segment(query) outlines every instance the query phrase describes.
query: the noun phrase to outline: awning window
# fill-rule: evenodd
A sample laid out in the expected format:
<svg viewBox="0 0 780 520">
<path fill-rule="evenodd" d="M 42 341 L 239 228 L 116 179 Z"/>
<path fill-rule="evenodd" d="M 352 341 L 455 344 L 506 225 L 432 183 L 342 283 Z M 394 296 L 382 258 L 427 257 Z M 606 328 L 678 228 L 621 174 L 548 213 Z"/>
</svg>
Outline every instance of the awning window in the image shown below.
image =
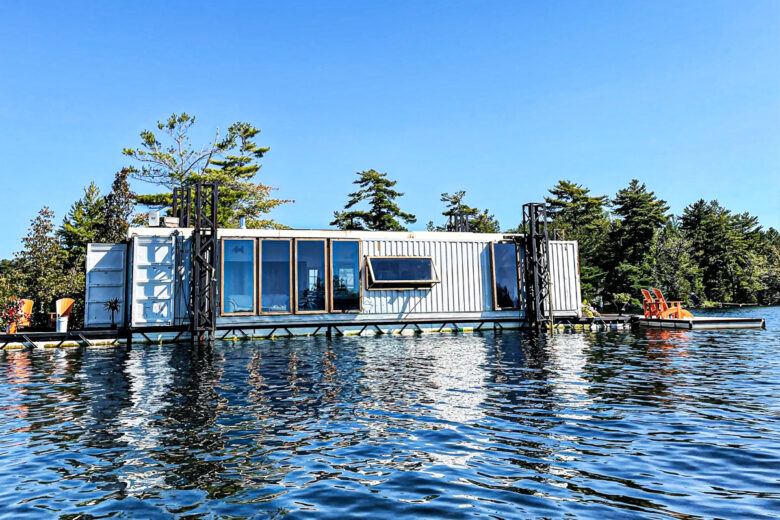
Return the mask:
<svg viewBox="0 0 780 520">
<path fill-rule="evenodd" d="M 431 257 L 374 257 L 367 257 L 368 277 L 368 289 L 407 289 L 428 288 L 439 281 L 438 273 Z"/>
</svg>

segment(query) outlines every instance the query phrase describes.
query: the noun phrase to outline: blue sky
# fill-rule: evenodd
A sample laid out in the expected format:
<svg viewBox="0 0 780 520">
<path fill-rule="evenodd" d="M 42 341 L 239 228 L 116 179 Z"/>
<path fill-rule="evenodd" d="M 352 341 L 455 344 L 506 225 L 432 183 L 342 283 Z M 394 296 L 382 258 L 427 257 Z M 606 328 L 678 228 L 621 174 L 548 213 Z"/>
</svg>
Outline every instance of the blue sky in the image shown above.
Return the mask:
<svg viewBox="0 0 780 520">
<path fill-rule="evenodd" d="M 440 215 L 439 193 L 466 189 L 469 204 L 492 209 L 505 229 L 519 222 L 521 203 L 540 199 L 559 178 L 570 179 L 590 187 L 594 193 L 611 195 L 634 177 L 644 181 L 677 212 L 698 198 L 717 198 L 729 209 L 754 213 L 764 226 L 780 227 L 780 1 L 684 2 L 248 2 L 0 2 L 0 175 L 2 186 L 0 257 L 10 257 L 41 205 L 50 205 L 60 219 L 91 180 L 107 191 L 115 171 L 128 163 L 120 150 L 137 145 L 139 132 L 173 112 L 185 111 L 198 117 L 196 142 L 240 119 L 262 128 L 260 144 L 271 146 L 259 178 L 278 189 L 278 196 L 297 200 L 271 216 L 292 227 L 325 227 L 345 201 L 356 171 L 374 168 L 399 181 L 402 208 L 418 215 L 417 230 Z"/>
</svg>

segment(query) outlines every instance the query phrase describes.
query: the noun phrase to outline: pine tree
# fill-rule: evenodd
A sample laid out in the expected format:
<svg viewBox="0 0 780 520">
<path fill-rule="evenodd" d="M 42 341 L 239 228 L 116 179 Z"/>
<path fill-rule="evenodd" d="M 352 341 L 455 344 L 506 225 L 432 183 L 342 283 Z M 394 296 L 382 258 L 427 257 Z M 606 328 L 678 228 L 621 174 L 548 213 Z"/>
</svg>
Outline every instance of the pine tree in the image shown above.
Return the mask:
<svg viewBox="0 0 780 520">
<path fill-rule="evenodd" d="M 21 283 L 24 293 L 17 296 L 33 299 L 33 325 L 47 325 L 48 312 L 52 310 L 57 299 L 69 297 L 83 303 L 84 290 L 84 275 L 76 269 L 68 266 L 68 252 L 62 247 L 55 234 L 53 223 L 54 213 L 47 207 L 43 207 L 36 218 L 32 220 L 27 237 L 22 238 L 23 250 L 15 254 L 17 273 L 21 278 Z M 81 322 L 83 315 L 83 304 L 74 306 L 71 322 L 78 326 Z"/>
<path fill-rule="evenodd" d="M 602 267 L 606 253 L 606 239 L 610 224 L 604 207 L 607 202 L 607 196 L 590 196 L 590 189 L 566 180 L 561 180 L 549 191 L 551 196 L 545 197 L 554 229 L 562 230 L 565 239 L 578 241 L 579 251 L 582 295 L 585 300 L 593 300 L 602 294 L 605 282 L 605 272 Z"/>
<path fill-rule="evenodd" d="M 399 221 L 399 219 L 407 223 L 416 223 L 416 217 L 412 214 L 401 211 L 395 200 L 404 194 L 393 189 L 397 182 L 389 180 L 386 173 L 380 173 L 372 169 L 367 171 L 357 172 L 359 178 L 352 183 L 359 185 L 361 189 L 349 194 L 350 199 L 345 207 L 345 211 L 334 212 L 334 220 L 329 224 L 345 230 L 358 230 L 362 229 L 377 230 L 402 231 L 406 230 Z M 348 210 L 363 201 L 368 201 L 369 210 Z"/>
<path fill-rule="evenodd" d="M 194 148 L 189 137 L 189 132 L 195 121 L 194 116 L 173 114 L 166 122 L 158 122 L 157 128 L 165 134 L 171 144 L 165 146 L 152 131 L 146 130 L 141 133 L 141 146 L 136 149 L 124 149 L 122 153 L 142 164 L 140 169 L 130 168 L 132 178 L 168 189 L 162 193 L 136 195 L 136 203 L 153 208 L 164 208 L 172 206 L 172 189 L 196 181 L 220 181 L 219 196 L 219 225 L 223 227 L 235 226 L 241 216 L 246 217 L 249 227 L 281 227 L 277 223 L 264 216 L 276 206 L 293 201 L 270 198 L 270 192 L 275 189 L 253 181 L 261 166 L 257 163 L 269 149 L 257 145 L 254 140 L 260 131 L 248 123 L 238 122 L 230 126 L 225 137 L 221 139 L 218 130 L 212 143 L 198 149 Z"/>
<path fill-rule="evenodd" d="M 604 214 L 604 207 L 607 202 L 607 196 L 590 196 L 590 190 L 581 185 L 565 180 L 559 180 L 557 184 L 549 190 L 551 197 L 544 197 L 547 203 L 550 216 L 556 225 L 566 229 L 567 235 L 571 233 L 578 235 L 583 234 L 594 222 L 605 219 Z"/>
<path fill-rule="evenodd" d="M 68 256 L 67 261 L 67 266 L 83 269 L 86 256 L 87 243 L 98 241 L 98 235 L 105 222 L 105 199 L 101 197 L 99 188 L 92 181 L 84 190 L 84 195 L 72 205 L 60 228 L 57 233 Z"/>
<path fill-rule="evenodd" d="M 483 210 L 467 205 L 463 201 L 467 192 L 462 190 L 451 194 L 442 192 L 440 201 L 446 203 L 446 209 L 441 214 L 447 218 L 444 226 L 435 226 L 430 221 L 429 230 L 444 231 L 456 231 L 458 227 L 456 223 L 456 219 L 461 218 L 467 219 L 469 231 L 479 233 L 496 233 L 500 232 L 500 227 L 498 222 L 492 214 L 487 209 Z"/>
<path fill-rule="evenodd" d="M 691 256 L 692 244 L 684 235 L 680 229 L 676 219 L 672 218 L 656 235 L 652 246 L 653 272 L 653 286 L 660 288 L 668 300 L 676 300 L 688 303 L 692 293 L 700 298 L 703 293 L 700 268 Z"/>
<path fill-rule="evenodd" d="M 709 300 L 721 302 L 755 302 L 761 287 L 761 274 L 766 264 L 761 258 L 764 235 L 756 219 L 746 213 L 734 215 L 715 200 L 707 202 L 701 199 L 684 209 L 681 219 L 681 228 L 691 243 L 693 257 L 702 271 L 705 298 Z"/>
<path fill-rule="evenodd" d="M 105 212 L 103 225 L 99 228 L 95 238 L 95 242 L 110 243 L 116 243 L 126 241 L 132 213 L 134 196 L 129 187 L 128 178 L 130 172 L 129 168 L 124 168 L 115 174 L 115 178 L 113 182 L 111 191 L 104 199 Z"/>
<path fill-rule="evenodd" d="M 608 274 L 605 280 L 606 293 L 627 293 L 633 296 L 638 295 L 640 289 L 652 285 L 653 263 L 651 252 L 655 235 L 666 223 L 669 208 L 664 200 L 658 199 L 652 191 L 648 191 L 645 185 L 634 178 L 627 187 L 618 191 L 615 198 L 611 202 L 613 212 L 617 219 L 612 225 L 609 235 L 609 254 L 605 255 L 603 267 Z"/>
</svg>

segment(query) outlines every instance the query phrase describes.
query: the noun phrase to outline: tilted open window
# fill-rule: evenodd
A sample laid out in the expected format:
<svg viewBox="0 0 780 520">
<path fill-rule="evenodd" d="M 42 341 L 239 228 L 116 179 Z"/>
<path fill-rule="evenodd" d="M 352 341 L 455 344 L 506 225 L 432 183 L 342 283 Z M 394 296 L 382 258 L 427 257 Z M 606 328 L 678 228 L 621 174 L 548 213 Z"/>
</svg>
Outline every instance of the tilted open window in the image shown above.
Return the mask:
<svg viewBox="0 0 780 520">
<path fill-rule="evenodd" d="M 367 257 L 368 283 L 368 290 L 384 290 L 393 289 L 397 290 L 429 288 L 440 281 L 435 265 L 430 257 Z"/>
</svg>

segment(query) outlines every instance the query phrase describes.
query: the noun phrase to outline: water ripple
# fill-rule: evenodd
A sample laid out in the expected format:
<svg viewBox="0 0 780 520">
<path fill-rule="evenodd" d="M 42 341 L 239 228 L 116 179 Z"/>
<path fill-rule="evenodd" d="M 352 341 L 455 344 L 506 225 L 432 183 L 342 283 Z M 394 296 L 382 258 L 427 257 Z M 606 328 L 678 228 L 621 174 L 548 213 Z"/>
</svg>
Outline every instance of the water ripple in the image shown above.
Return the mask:
<svg viewBox="0 0 780 520">
<path fill-rule="evenodd" d="M 780 308 L 760 309 L 769 319 L 768 331 L 649 331 L 572 334 L 532 339 L 523 334 L 319 339 L 225 343 L 195 351 L 183 346 L 17 351 L 0 353 L 0 518 L 26 519 L 161 518 L 469 518 L 779 518 L 780 510 Z"/>
</svg>

